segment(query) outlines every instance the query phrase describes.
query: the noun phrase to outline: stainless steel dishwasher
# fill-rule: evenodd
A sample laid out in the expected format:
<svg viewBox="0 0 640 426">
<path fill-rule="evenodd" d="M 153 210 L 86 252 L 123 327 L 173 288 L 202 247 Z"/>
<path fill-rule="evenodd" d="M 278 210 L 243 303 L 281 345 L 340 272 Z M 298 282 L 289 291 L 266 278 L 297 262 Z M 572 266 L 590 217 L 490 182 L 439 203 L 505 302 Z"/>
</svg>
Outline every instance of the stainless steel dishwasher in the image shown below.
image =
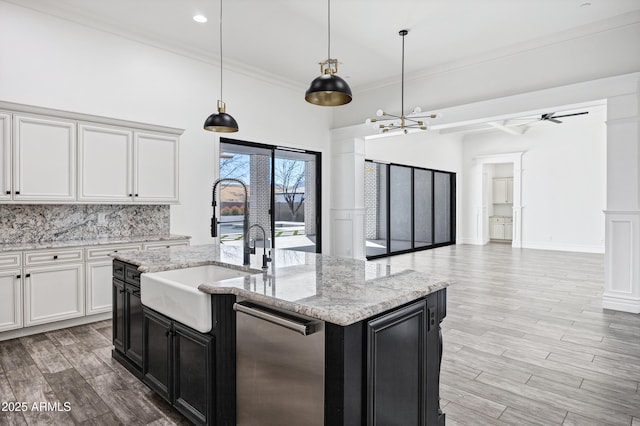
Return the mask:
<svg viewBox="0 0 640 426">
<path fill-rule="evenodd" d="M 324 322 L 278 310 L 247 301 L 240 301 L 233 306 L 236 312 L 237 330 L 236 340 L 237 348 L 236 360 L 237 364 L 237 425 L 243 426 L 324 425 Z"/>
</svg>

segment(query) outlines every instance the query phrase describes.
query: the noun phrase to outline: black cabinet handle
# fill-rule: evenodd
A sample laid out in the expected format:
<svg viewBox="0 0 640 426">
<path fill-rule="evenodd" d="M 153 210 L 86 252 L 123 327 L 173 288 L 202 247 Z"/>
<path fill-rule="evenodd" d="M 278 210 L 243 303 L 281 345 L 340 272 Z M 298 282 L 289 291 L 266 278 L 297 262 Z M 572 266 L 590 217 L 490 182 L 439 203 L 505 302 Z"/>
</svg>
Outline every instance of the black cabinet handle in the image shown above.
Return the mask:
<svg viewBox="0 0 640 426">
<path fill-rule="evenodd" d="M 7 190 L 6 193 L 8 195 L 12 194 L 11 193 L 11 191 Z"/>
<path fill-rule="evenodd" d="M 30 273 L 28 273 L 24 276 L 27 278 L 30 278 Z"/>
<path fill-rule="evenodd" d="M 58 258 L 58 255 L 54 255 L 53 258 L 55 260 L 59 259 Z"/>
<path fill-rule="evenodd" d="M 134 195 L 131 193 L 127 195 L 130 197 L 131 197 Z"/>
<path fill-rule="evenodd" d="M 142 274 L 132 274 L 132 278 L 135 279 L 141 278 L 140 277 L 140 275 Z"/>
<path fill-rule="evenodd" d="M 15 194 L 18 195 L 20 194 L 20 191 L 15 191 Z"/>
<path fill-rule="evenodd" d="M 21 275 L 19 274 L 15 277 L 18 279 L 22 278 L 21 277 Z"/>
<path fill-rule="evenodd" d="M 114 272 L 122 272 L 123 270 L 123 268 L 121 267 L 113 269 L 116 271 Z"/>
<path fill-rule="evenodd" d="M 168 329 L 165 333 L 165 336 L 168 337 L 171 333 Z"/>
<path fill-rule="evenodd" d="M 123 289 L 119 289 L 119 293 L 123 293 L 126 291 Z"/>
<path fill-rule="evenodd" d="M 135 196 L 136 197 L 140 196 L 136 193 Z"/>
</svg>

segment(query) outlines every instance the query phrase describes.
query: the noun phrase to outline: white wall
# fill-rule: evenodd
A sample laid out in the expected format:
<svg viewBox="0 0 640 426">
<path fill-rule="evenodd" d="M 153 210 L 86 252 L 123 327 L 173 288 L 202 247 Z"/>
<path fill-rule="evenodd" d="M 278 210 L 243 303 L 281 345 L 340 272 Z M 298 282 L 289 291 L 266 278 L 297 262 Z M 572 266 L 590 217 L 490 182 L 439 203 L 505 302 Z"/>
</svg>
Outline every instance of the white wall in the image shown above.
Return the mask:
<svg viewBox="0 0 640 426">
<path fill-rule="evenodd" d="M 464 171 L 470 171 L 475 157 L 515 152 L 524 152 L 522 163 L 522 247 L 577 251 L 604 252 L 604 216 L 603 211 L 606 207 L 606 107 L 600 107 L 586 115 L 565 118 L 563 124 L 547 122 L 536 123 L 521 137 L 497 131 L 466 135 L 463 145 Z M 465 238 L 472 239 L 475 233 L 473 212 L 468 208 L 463 219 Z M 463 188 L 471 188 L 472 173 L 467 173 Z M 466 191 L 463 203 L 471 207 L 472 194 Z"/>
<path fill-rule="evenodd" d="M 205 117 L 214 112 L 219 94 L 219 67 L 201 62 L 120 37 L 0 1 L 0 39 L 4 40 L 0 63 L 0 100 L 186 129 L 181 139 L 180 164 L 180 191 L 181 205 L 171 207 L 171 232 L 193 236 L 193 244 L 210 243 L 209 228 L 211 185 L 217 174 L 218 135 L 202 130 Z M 304 102 L 304 88 L 282 87 L 224 68 L 224 100 L 227 104 L 227 112 L 235 117 L 241 130 L 237 133 L 223 135 L 236 139 L 308 149 L 323 152 L 323 217 L 328 218 L 329 198 L 329 143 L 330 111 Z M 323 222 L 323 243 L 328 246 L 329 222 Z"/>
<path fill-rule="evenodd" d="M 434 131 L 428 131 L 383 138 L 367 139 L 365 143 L 365 156 L 367 160 L 375 160 L 452 172 L 456 173 L 457 186 L 456 197 L 456 217 L 457 237 L 460 238 L 464 207 L 462 195 L 464 191 L 462 184 L 464 178 L 463 161 L 462 136 L 454 134 L 442 135 Z"/>
</svg>

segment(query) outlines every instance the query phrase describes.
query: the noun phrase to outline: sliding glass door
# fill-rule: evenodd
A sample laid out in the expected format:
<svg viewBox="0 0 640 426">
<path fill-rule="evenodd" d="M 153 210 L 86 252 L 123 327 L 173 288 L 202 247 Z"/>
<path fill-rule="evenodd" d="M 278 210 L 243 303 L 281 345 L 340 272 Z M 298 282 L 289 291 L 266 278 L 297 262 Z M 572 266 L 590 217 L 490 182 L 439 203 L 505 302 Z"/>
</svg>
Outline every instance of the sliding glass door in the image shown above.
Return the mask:
<svg viewBox="0 0 640 426">
<path fill-rule="evenodd" d="M 221 139 L 220 150 L 220 178 L 237 178 L 247 185 L 249 196 L 249 214 L 250 224 L 260 224 L 264 229 L 272 247 L 289 248 L 313 252 L 320 252 L 320 154 L 316 153 L 226 139 Z M 233 181 L 220 184 L 221 242 L 225 244 L 242 244 L 242 223 L 243 213 L 241 208 L 242 196 L 241 185 Z M 250 237 L 259 247 L 264 244 L 262 232 L 253 227 Z"/>
<path fill-rule="evenodd" d="M 377 163 L 372 161 L 365 161 L 366 253 L 368 259 L 404 253 L 455 243 L 455 173 L 438 171 L 402 165 Z"/>
</svg>

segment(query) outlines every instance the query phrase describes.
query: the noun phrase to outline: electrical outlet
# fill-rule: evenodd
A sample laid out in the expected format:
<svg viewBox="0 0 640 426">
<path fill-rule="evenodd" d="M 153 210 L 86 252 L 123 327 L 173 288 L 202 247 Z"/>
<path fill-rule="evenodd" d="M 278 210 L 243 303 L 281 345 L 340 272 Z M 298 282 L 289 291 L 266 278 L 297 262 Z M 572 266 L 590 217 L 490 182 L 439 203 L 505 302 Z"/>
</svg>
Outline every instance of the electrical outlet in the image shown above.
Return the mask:
<svg viewBox="0 0 640 426">
<path fill-rule="evenodd" d="M 106 213 L 102 212 L 101 212 L 99 213 L 98 214 L 98 224 L 105 224 L 106 222 Z"/>
</svg>

